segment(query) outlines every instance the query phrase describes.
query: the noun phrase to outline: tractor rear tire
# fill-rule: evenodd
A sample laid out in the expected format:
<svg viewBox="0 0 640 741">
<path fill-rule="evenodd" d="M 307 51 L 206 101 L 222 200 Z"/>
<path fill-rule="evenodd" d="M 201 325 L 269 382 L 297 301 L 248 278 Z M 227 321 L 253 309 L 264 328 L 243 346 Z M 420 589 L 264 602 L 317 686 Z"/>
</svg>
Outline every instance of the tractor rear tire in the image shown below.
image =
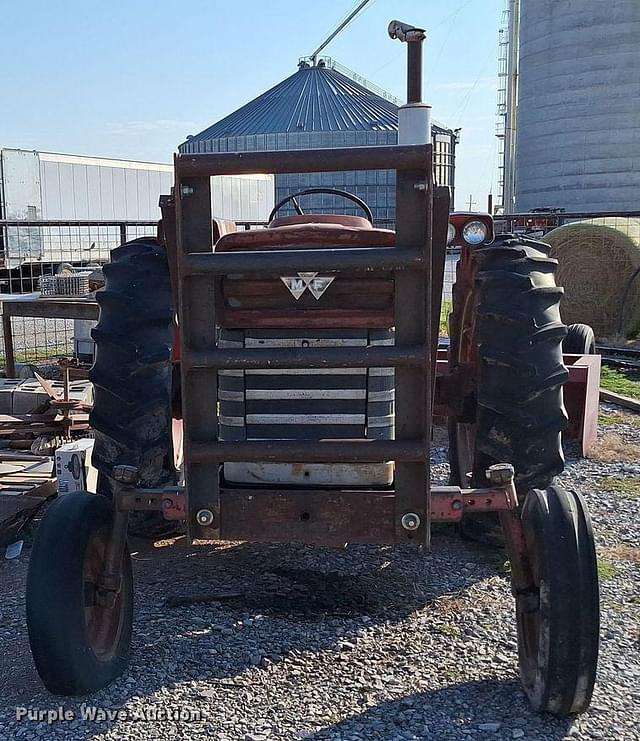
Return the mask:
<svg viewBox="0 0 640 741">
<path fill-rule="evenodd" d="M 548 257 L 549 246 L 534 240 L 506 235 L 488 247 L 471 252 L 471 277 L 463 283 L 460 278 L 454 287 L 452 313 L 450 319 L 450 373 L 464 366 L 463 373 L 474 375 L 474 382 L 459 407 L 459 414 L 449 419 L 451 484 L 462 486 L 486 486 L 486 469 L 495 462 L 511 463 L 515 469 L 517 487 L 520 492 L 547 487 L 565 467 L 560 435 L 568 423 L 561 390 L 569 374 L 562 362 L 562 343 L 567 331 L 560 318 L 559 305 L 563 290 L 555 285 L 557 261 Z M 495 545 L 502 542 L 496 517 L 486 516 L 464 517 L 461 532 L 476 540 L 484 540 Z"/>
<path fill-rule="evenodd" d="M 37 670 L 48 690 L 57 695 L 79 696 L 99 690 L 107 685 L 123 672 L 127 664 L 131 640 L 133 609 L 133 585 L 129 550 L 125 547 L 122 559 L 120 588 L 113 607 L 102 606 L 96 599 L 97 589 L 104 566 L 106 544 L 112 533 L 113 505 L 103 496 L 80 491 L 59 496 L 47 510 L 37 530 L 29 565 L 26 590 L 26 609 L 29 640 Z"/>
<path fill-rule="evenodd" d="M 173 324 L 174 314 L 168 264 L 164 247 L 156 239 L 144 237 L 125 244 L 112 251 L 112 261 L 104 266 L 105 287 L 95 295 L 101 311 L 99 321 L 92 333 L 96 346 L 96 359 L 89 376 L 94 385 L 95 399 L 90 422 L 96 434 L 92 462 L 99 472 L 98 492 L 112 498 L 115 485 L 111 477 L 114 464 L 126 464 L 139 469 L 139 486 L 156 487 L 176 482 L 172 456 L 172 429 L 171 406 Z M 154 537 L 168 534 L 175 530 L 175 524 L 166 521 L 159 512 L 131 512 L 129 533 Z"/>
<path fill-rule="evenodd" d="M 563 343 L 563 352 L 568 354 L 591 355 L 596 354 L 596 347 L 595 336 L 592 328 L 587 324 L 576 323 L 568 326 L 566 336 Z"/>
<path fill-rule="evenodd" d="M 524 688 L 534 709 L 561 717 L 585 711 L 590 703 L 596 676 L 599 641 L 599 589 L 597 564 L 593 532 L 585 503 L 577 493 L 565 491 L 556 485 L 544 490 L 533 490 L 526 495 L 521 514 L 523 530 L 534 583 L 533 590 L 515 596 L 520 672 Z"/>
</svg>

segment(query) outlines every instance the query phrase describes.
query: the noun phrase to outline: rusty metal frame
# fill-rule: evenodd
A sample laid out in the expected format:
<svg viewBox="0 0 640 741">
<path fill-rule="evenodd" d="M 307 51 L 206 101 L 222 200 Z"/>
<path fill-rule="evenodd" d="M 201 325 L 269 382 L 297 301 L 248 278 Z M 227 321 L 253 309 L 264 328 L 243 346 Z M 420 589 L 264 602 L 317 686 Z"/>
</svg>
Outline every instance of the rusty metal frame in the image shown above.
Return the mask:
<svg viewBox="0 0 640 741">
<path fill-rule="evenodd" d="M 252 540 L 260 542 L 282 542 L 284 526 L 288 541 L 340 546 L 347 542 L 392 544 L 397 542 L 394 524 L 395 492 L 391 489 L 341 489 L 250 488 L 239 486 L 220 488 L 222 516 L 220 538 L 227 540 Z M 517 540 L 519 523 L 516 509 L 517 505 L 509 486 L 494 485 L 490 488 L 464 489 L 453 486 L 434 486 L 430 493 L 430 522 L 459 522 L 465 513 L 492 512 L 503 513 L 511 516 L 505 525 Z M 122 511 L 161 511 L 167 520 L 184 520 L 186 515 L 184 489 L 176 487 L 163 489 L 123 489 L 117 508 Z"/>
<path fill-rule="evenodd" d="M 226 529 L 225 511 L 230 493 L 220 494 L 219 463 L 232 460 L 340 462 L 364 460 L 397 462 L 391 526 L 394 541 L 430 545 L 429 463 L 435 354 L 432 332 L 433 293 L 440 294 L 440 286 L 432 286 L 432 211 L 433 193 L 431 144 L 318 150 L 180 155 L 175 157 L 175 194 L 183 414 L 185 426 L 186 508 L 188 532 L 192 538 L 221 537 Z M 295 173 L 374 169 L 396 170 L 397 248 L 383 248 L 252 251 L 249 255 L 212 252 L 210 176 L 225 174 Z M 255 272 L 309 269 L 394 271 L 396 347 L 298 353 L 290 350 L 217 350 L 214 276 L 236 271 Z M 317 367 L 338 365 L 343 367 L 396 366 L 396 439 L 392 441 L 250 441 L 235 443 L 218 441 L 217 404 L 217 372 L 219 368 Z M 213 513 L 213 522 L 204 527 L 196 516 L 203 508 Z M 418 527 L 408 530 L 401 522 L 406 513 L 417 516 Z M 260 537 L 258 528 L 244 537 Z M 287 531 L 283 528 L 282 539 L 287 540 Z"/>
</svg>

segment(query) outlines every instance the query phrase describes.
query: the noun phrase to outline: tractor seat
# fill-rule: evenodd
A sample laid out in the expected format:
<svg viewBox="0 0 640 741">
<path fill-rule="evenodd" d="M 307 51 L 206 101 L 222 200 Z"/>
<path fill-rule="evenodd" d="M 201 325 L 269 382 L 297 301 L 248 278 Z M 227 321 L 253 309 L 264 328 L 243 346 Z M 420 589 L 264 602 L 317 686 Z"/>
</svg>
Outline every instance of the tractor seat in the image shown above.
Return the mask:
<svg viewBox="0 0 640 741">
<path fill-rule="evenodd" d="M 277 228 L 285 226 L 290 226 L 302 224 L 334 224 L 356 228 L 360 228 L 370 230 L 373 228 L 371 223 L 366 218 L 359 216 L 336 214 L 306 214 L 302 215 L 295 215 L 275 218 L 269 223 L 268 228 Z"/>
<path fill-rule="evenodd" d="M 234 232 L 222 236 L 215 245 L 215 251 L 275 249 L 290 247 L 304 248 L 325 245 L 367 247 L 386 247 L 395 245 L 395 232 L 391 230 L 374 228 L 367 219 L 358 216 L 323 214 L 312 214 L 275 218 L 266 229 Z"/>
</svg>

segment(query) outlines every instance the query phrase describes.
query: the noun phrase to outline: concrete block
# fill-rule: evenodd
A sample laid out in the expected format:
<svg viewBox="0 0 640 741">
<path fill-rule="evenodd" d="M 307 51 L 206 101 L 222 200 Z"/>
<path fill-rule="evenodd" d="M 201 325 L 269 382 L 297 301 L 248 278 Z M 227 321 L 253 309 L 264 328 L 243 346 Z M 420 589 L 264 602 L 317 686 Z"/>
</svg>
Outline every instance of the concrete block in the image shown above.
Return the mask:
<svg viewBox="0 0 640 741">
<path fill-rule="evenodd" d="M 13 394 L 16 389 L 23 381 L 22 379 L 18 379 L 0 378 L 0 414 L 12 414 L 13 410 Z"/>
<path fill-rule="evenodd" d="M 37 380 L 29 380 L 21 383 L 13 392 L 13 414 L 25 414 L 29 413 L 49 399 L 49 397 Z M 69 383 L 69 399 L 91 403 L 93 399 L 93 388 L 91 382 L 86 380 L 80 380 Z M 61 381 L 52 381 L 51 385 L 60 398 L 62 398 L 65 384 Z"/>
</svg>

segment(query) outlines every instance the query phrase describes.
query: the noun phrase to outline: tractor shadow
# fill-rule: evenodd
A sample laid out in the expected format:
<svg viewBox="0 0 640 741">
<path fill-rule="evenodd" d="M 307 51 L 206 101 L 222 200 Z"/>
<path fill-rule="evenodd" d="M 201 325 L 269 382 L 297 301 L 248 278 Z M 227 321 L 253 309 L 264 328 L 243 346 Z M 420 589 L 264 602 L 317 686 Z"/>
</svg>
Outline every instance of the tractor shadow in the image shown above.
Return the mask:
<svg viewBox="0 0 640 741">
<path fill-rule="evenodd" d="M 23 594 L 28 552 L 17 566 L 11 586 L 16 610 L 11 609 L 12 644 L 11 659 L 0 677 L 0 717 L 26 702 L 36 707 L 56 706 L 62 700 L 70 709 L 84 702 L 97 706 L 125 707 L 131 698 L 147 696 L 195 681 L 214 687 L 301 653 L 318 654 L 324 651 L 339 651 L 342 643 L 358 637 L 376 625 L 395 625 L 447 595 L 453 602 L 475 583 L 500 574 L 505 554 L 462 541 L 450 525 L 434 528 L 431 554 L 414 546 L 353 546 L 337 549 L 291 544 L 218 543 L 188 544 L 184 536 L 155 543 L 130 538 L 134 575 L 135 604 L 132 653 L 128 670 L 106 689 L 85 698 L 55 698 L 42 687 L 31 658 L 24 622 Z M 111 723 L 93 723 L 91 731 L 104 731 Z M 365 711 L 363 718 L 375 718 L 375 708 Z M 506 694 L 513 700 L 512 687 Z"/>
<path fill-rule="evenodd" d="M 56 698 L 44 690 L 33 665 L 24 628 L 17 625 L 13 671 L 3 676 L 1 712 L 15 713 L 15 706 L 78 708 L 83 702 L 96 707 L 123 708 L 143 697 L 166 696 L 167 690 L 198 682 L 189 693 L 189 707 L 200 707 L 201 693 L 237 691 L 255 673 L 296 655 L 334 650 L 377 625 L 396 625 L 415 612 L 431 605 L 436 612 L 441 599 L 450 599 L 454 610 L 463 609 L 455 604 L 477 582 L 499 575 L 504 554 L 463 541 L 447 529 L 434 534 L 431 554 L 412 547 L 352 546 L 339 550 L 291 544 L 211 543 L 190 546 L 183 537 L 157 543 L 131 540 L 136 599 L 132 655 L 128 670 L 106 689 L 84 698 Z M 479 726 L 484 723 L 501 723 L 501 730 L 490 735 L 495 739 L 511 739 L 513 728 L 533 729 L 551 739 L 563 739 L 571 723 L 533 714 L 518 681 L 509 678 L 454 682 L 437 690 L 419 692 L 367 707 L 339 723 L 298 736 L 315 741 L 343 738 L 398 739 L 410 731 L 418 738 L 436 738 L 444 726 L 450 739 L 486 734 Z M 88 738 L 116 728 L 116 721 L 84 722 L 70 738 Z"/>
<path fill-rule="evenodd" d="M 567 736 L 573 723 L 573 718 L 558 719 L 548 715 L 535 715 L 528 704 L 518 681 L 486 680 L 465 682 L 440 689 L 412 694 L 396 700 L 380 703 L 337 724 L 303 736 L 308 741 L 334 741 L 338 739 L 363 738 L 382 741 L 393 741 L 408 737 L 424 739 L 439 739 L 445 731 L 447 739 L 491 738 L 497 741 L 515 738 L 532 738 L 531 733 L 535 733 L 535 738 L 553 739 L 559 741 Z"/>
</svg>

